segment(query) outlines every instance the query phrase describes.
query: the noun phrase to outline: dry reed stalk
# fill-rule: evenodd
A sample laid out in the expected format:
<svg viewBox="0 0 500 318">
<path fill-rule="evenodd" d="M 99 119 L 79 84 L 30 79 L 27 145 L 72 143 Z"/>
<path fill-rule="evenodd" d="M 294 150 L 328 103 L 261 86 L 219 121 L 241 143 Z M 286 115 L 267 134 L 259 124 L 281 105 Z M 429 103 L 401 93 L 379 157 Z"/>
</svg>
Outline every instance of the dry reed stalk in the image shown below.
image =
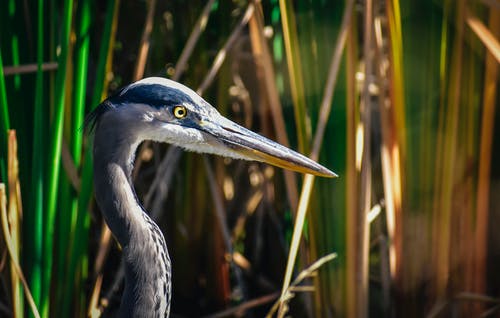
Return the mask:
<svg viewBox="0 0 500 318">
<path fill-rule="evenodd" d="M 196 92 L 201 96 L 213 81 L 215 77 L 223 63 L 230 48 L 232 48 L 235 43 L 237 38 L 239 37 L 252 16 L 254 14 L 255 6 L 252 2 L 247 7 L 247 8 L 240 21 L 235 27 L 227 40 L 222 48 L 219 50 L 209 71 L 200 85 Z"/>
<path fill-rule="evenodd" d="M 387 223 L 389 238 L 389 256 L 391 277 L 395 280 L 396 284 L 401 286 L 403 262 L 403 220 L 402 209 L 404 173 L 401 168 L 402 162 L 406 156 L 405 106 L 404 93 L 402 50 L 402 41 L 399 6 L 399 0 L 394 0 L 386 7 L 388 19 L 389 35 L 391 39 L 389 56 L 390 60 L 388 74 L 382 76 L 389 76 L 391 83 L 389 87 L 389 95 L 388 106 L 384 103 L 380 105 L 382 134 L 383 134 L 382 157 L 384 189 Z"/>
<path fill-rule="evenodd" d="M 371 209 L 372 183 L 371 142 L 372 108 L 371 95 L 369 90 L 374 70 L 373 19 L 373 4 L 372 0 L 366 0 L 364 10 L 364 37 L 363 58 L 365 66 L 365 76 L 362 94 L 362 99 L 360 107 L 360 123 L 362 126 L 362 149 L 360 179 L 360 200 L 355 231 L 358 238 L 358 242 L 355 268 L 356 282 L 356 311 L 347 313 L 352 317 L 368 317 L 368 269 L 370 228 L 367 218 L 368 214 Z"/>
<path fill-rule="evenodd" d="M 36 73 L 38 69 L 38 65 L 34 63 L 32 64 L 27 64 L 12 66 L 4 66 L 4 76 L 15 75 L 34 73 Z M 57 70 L 58 66 L 57 62 L 47 62 L 42 64 L 41 65 L 41 71 L 52 71 Z"/>
<path fill-rule="evenodd" d="M 346 199 L 346 280 L 346 312 L 356 312 L 356 273 L 355 269 L 358 240 L 355 230 L 357 222 L 357 212 L 359 208 L 359 204 L 358 200 L 359 194 L 359 171 L 356 167 L 356 131 L 359 124 L 359 103 L 357 99 L 356 80 L 355 76 L 357 69 L 357 55 L 356 24 L 352 23 L 349 29 L 349 35 L 347 38 L 347 89 L 346 136 L 347 140 L 346 145 L 347 149 L 346 154 Z"/>
<path fill-rule="evenodd" d="M 150 40 L 151 34 L 153 27 L 153 21 L 156 5 L 156 0 L 149 0 L 147 3 L 147 13 L 140 45 L 136 66 L 134 72 L 133 80 L 136 81 L 143 78 L 148 55 L 150 46 Z"/>
<path fill-rule="evenodd" d="M 175 72 L 172 78 L 174 81 L 178 81 L 186 69 L 187 62 L 193 51 L 199 38 L 205 29 L 210 15 L 210 11 L 216 0 L 209 0 L 205 5 L 196 23 L 191 32 L 185 45 L 177 62 L 175 66 Z"/>
<path fill-rule="evenodd" d="M 296 292 L 312 292 L 315 290 L 313 286 L 299 286 L 305 279 L 313 277 L 317 275 L 317 272 L 321 266 L 337 258 L 337 253 L 331 253 L 321 257 L 308 267 L 302 270 L 293 281 L 289 285 L 285 291 L 275 303 L 267 314 L 265 318 L 271 318 L 276 311 L 277 313 L 277 317 L 281 318 L 285 316 L 288 311 L 288 304 L 290 300 L 294 297 Z"/>
<path fill-rule="evenodd" d="M 487 244 L 489 213 L 490 177 L 491 167 L 493 137 L 495 113 L 495 103 L 497 99 L 496 89 L 498 82 L 498 60 L 490 49 L 486 52 L 482 112 L 480 139 L 480 146 L 478 163 L 479 165 L 478 170 L 477 193 L 474 247 L 475 254 L 474 258 L 473 283 L 472 290 L 477 293 L 485 293 L 486 289 L 486 278 Z M 491 7 L 489 17 L 489 28 L 496 39 L 500 36 L 500 10 Z M 467 22 L 472 29 L 471 16 L 467 16 Z M 474 30 L 479 37 L 478 29 Z"/>
<path fill-rule="evenodd" d="M 0 183 L 0 210 L 1 226 L 10 261 L 11 276 L 12 285 L 13 313 L 18 317 L 22 317 L 23 313 L 20 296 L 21 286 L 23 287 L 26 298 L 34 316 L 39 318 L 40 316 L 31 292 L 20 265 L 20 233 L 22 213 L 22 207 L 19 178 L 17 150 L 17 138 L 14 130 L 8 130 L 8 171 L 9 193 L 9 202 L 7 199 L 5 184 Z"/>
<path fill-rule="evenodd" d="M 16 264 L 20 264 L 21 238 L 22 216 L 22 205 L 20 189 L 19 174 L 19 164 L 17 154 L 18 152 L 17 139 L 15 130 L 8 130 L 8 137 L 8 216 L 9 228 L 13 254 L 11 254 L 11 276 L 13 311 L 14 317 L 23 317 L 23 311 L 21 285 L 19 277 L 17 273 Z"/>
<path fill-rule="evenodd" d="M 490 28 L 488 28 L 477 18 L 467 13 L 466 21 L 467 19 L 467 23 L 472 30 L 479 38 L 487 48 L 496 61 L 500 64 L 500 43 L 497 38 L 498 36 L 498 27 L 494 28 L 496 26 L 495 22 L 490 22 Z M 492 9 L 490 11 L 490 16 L 495 15 L 498 10 Z"/>
<path fill-rule="evenodd" d="M 260 85 L 260 90 L 264 91 L 272 115 L 277 141 L 285 146 L 289 147 L 289 142 L 286 130 L 279 94 L 275 80 L 276 77 L 268 46 L 264 34 L 264 24 L 261 4 L 258 1 L 255 13 L 249 21 L 250 37 L 252 45 L 252 50 L 257 67 L 257 73 Z M 285 184 L 291 210 L 295 213 L 298 203 L 298 196 L 296 175 L 292 171 L 284 170 Z"/>
</svg>

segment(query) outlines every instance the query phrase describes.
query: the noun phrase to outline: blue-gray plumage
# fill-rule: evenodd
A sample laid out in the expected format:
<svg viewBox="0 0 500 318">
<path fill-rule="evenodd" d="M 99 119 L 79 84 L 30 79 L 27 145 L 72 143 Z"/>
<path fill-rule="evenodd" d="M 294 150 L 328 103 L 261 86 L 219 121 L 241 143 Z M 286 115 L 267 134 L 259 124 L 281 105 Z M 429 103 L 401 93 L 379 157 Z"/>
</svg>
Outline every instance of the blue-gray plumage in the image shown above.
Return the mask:
<svg viewBox="0 0 500 318">
<path fill-rule="evenodd" d="M 161 78 L 146 78 L 124 88 L 101 103 L 86 119 L 87 125 L 94 129 L 94 183 L 96 200 L 109 227 L 122 247 L 125 267 L 125 288 L 119 311 L 119 317 L 168 317 L 170 311 L 171 289 L 171 264 L 165 240 L 161 231 L 148 215 L 139 202 L 135 193 L 131 177 L 136 149 L 143 140 L 150 140 L 170 143 L 191 151 L 215 154 L 240 159 L 261 161 L 296 171 L 334 178 L 334 173 L 311 160 L 291 150 L 240 126 L 220 115 L 217 110 L 190 89 L 176 82 Z"/>
</svg>

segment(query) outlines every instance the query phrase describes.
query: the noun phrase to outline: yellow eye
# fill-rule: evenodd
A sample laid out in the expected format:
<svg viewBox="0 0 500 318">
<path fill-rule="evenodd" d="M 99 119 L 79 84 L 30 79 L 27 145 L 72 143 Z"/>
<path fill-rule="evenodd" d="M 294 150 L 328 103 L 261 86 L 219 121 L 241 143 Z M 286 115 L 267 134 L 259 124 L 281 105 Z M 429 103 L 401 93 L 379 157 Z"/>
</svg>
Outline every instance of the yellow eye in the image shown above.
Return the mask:
<svg viewBox="0 0 500 318">
<path fill-rule="evenodd" d="M 186 117 L 187 113 L 187 111 L 186 107 L 182 106 L 175 106 L 173 110 L 173 112 L 174 116 L 178 119 L 182 119 L 182 118 Z"/>
</svg>

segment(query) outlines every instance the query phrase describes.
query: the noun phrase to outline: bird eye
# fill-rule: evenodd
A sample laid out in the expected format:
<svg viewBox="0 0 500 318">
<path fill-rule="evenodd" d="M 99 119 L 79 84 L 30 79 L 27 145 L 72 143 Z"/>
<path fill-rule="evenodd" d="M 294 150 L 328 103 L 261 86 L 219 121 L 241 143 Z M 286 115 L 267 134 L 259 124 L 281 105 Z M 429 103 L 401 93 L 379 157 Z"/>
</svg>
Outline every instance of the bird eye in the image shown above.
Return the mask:
<svg viewBox="0 0 500 318">
<path fill-rule="evenodd" d="M 178 119 L 182 119 L 182 118 L 186 117 L 187 113 L 187 111 L 186 107 L 182 106 L 175 106 L 173 110 L 173 112 L 174 116 Z"/>
</svg>

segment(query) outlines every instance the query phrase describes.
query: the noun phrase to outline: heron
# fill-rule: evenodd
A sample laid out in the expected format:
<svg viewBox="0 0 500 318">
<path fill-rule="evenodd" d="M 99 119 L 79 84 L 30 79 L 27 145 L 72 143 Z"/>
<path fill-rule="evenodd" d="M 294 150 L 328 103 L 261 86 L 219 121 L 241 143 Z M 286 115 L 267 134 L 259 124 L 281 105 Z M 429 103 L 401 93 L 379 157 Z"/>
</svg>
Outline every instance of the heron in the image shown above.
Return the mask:
<svg viewBox="0 0 500 318">
<path fill-rule="evenodd" d="M 326 177 L 336 177 L 333 172 L 312 160 L 290 149 L 245 128 L 224 117 L 212 106 L 192 90 L 177 82 L 165 78 L 149 77 L 126 86 L 102 102 L 86 117 L 86 124 L 94 134 L 93 150 L 95 199 L 104 219 L 114 236 L 121 246 L 125 273 L 125 286 L 118 311 L 119 317 L 168 317 L 170 312 L 171 296 L 171 263 L 165 239 L 158 225 L 150 218 L 138 199 L 133 186 L 132 174 L 136 150 L 142 142 L 148 140 L 172 144 L 189 151 L 219 155 L 231 158 L 258 161 L 299 172 Z"/>
</svg>

